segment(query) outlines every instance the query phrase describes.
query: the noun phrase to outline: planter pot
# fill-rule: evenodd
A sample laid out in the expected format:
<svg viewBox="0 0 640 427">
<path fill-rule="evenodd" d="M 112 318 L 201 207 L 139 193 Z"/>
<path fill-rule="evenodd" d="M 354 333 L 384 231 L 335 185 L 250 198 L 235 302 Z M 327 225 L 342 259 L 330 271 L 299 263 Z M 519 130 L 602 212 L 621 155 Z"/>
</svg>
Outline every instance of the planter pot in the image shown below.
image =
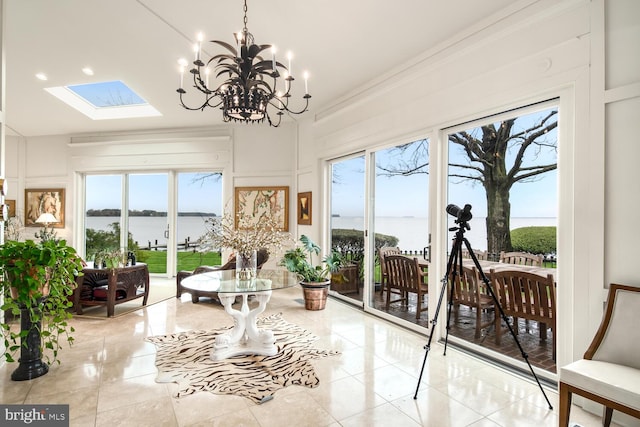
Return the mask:
<svg viewBox="0 0 640 427">
<path fill-rule="evenodd" d="M 21 338 L 21 342 L 19 364 L 18 368 L 12 372 L 11 377 L 12 381 L 21 381 L 34 379 L 46 374 L 48 371 L 48 365 L 42 361 L 41 344 L 42 339 L 40 333 L 42 323 L 39 321 L 34 323 L 30 316 L 30 309 L 23 306 L 21 309 L 21 331 L 28 331 L 27 335 Z M 40 303 L 45 299 L 43 298 L 38 302 Z"/>
<path fill-rule="evenodd" d="M 335 291 L 341 294 L 355 293 L 359 293 L 359 267 L 356 263 L 348 266 L 341 267 L 337 273 L 333 273 L 331 277 L 331 290 Z"/>
<path fill-rule="evenodd" d="M 330 284 L 329 280 L 322 282 L 313 282 L 309 283 L 305 282 L 300 282 L 301 287 L 302 285 L 305 304 L 305 308 L 312 311 L 323 310 L 325 307 L 328 294 L 328 289 Z"/>
</svg>

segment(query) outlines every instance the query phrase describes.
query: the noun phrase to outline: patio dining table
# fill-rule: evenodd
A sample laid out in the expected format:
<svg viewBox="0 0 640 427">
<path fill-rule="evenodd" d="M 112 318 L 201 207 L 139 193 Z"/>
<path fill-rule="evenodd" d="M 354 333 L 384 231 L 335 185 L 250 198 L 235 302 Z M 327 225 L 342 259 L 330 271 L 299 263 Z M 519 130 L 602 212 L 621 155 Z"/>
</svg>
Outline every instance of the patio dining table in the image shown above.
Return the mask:
<svg viewBox="0 0 640 427">
<path fill-rule="evenodd" d="M 512 270 L 523 271 L 532 273 L 543 276 L 550 274 L 556 279 L 557 269 L 544 267 L 520 265 L 515 264 L 495 262 L 496 261 L 479 260 L 479 263 L 483 271 L 488 278 L 490 269 L 492 269 L 497 272 L 501 271 Z M 474 267 L 475 265 L 472 259 L 464 258 L 463 261 L 463 266 L 468 267 Z"/>
</svg>

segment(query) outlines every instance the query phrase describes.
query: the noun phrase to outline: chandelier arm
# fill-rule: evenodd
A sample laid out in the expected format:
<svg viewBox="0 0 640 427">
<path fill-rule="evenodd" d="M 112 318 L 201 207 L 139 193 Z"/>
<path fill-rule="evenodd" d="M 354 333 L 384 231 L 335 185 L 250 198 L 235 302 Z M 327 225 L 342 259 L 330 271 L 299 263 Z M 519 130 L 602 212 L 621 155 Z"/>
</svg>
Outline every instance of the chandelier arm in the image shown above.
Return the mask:
<svg viewBox="0 0 640 427">
<path fill-rule="evenodd" d="M 306 95 L 302 98 L 305 99 L 305 105 L 301 110 L 297 111 L 292 110 L 288 106 L 288 100 L 285 104 L 281 102 L 282 106 L 280 107 L 274 104 L 270 99 L 269 104 L 270 105 L 277 109 L 277 110 L 282 112 L 285 111 L 288 113 L 297 115 L 306 112 L 309 104 L 309 100 L 311 97 L 310 95 Z M 273 99 L 279 99 L 277 98 L 273 97 L 275 98 Z"/>
</svg>

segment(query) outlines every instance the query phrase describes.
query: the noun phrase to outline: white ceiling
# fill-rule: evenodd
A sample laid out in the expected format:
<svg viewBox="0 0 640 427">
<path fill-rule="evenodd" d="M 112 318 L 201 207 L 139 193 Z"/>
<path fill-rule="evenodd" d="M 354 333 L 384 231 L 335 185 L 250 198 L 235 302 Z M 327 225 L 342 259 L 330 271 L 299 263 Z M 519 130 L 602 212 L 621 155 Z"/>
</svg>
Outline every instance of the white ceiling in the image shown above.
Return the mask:
<svg viewBox="0 0 640 427">
<path fill-rule="evenodd" d="M 6 104 L 7 134 L 24 136 L 91 133 L 210 126 L 222 123 L 220 110 L 188 111 L 179 106 L 176 90 L 179 83 L 177 60 L 182 57 L 192 60 L 191 48 L 199 31 L 204 32 L 206 40 L 233 41 L 232 34 L 242 28 L 242 0 L 5 0 Z M 309 88 L 312 98 L 308 114 L 315 114 L 329 108 L 339 99 L 356 93 L 400 65 L 444 45 L 449 40 L 459 38 L 498 20 L 532 0 L 403 0 L 391 1 L 369 0 L 248 0 L 248 28 L 259 44 L 275 44 L 281 52 L 294 51 L 293 74 L 302 86 L 301 70 L 310 72 Z M 42 88 L 109 80 L 122 80 L 162 113 L 161 117 L 93 121 L 46 92 Z M 81 70 L 88 65 L 96 72 L 92 77 L 85 76 Z M 36 80 L 35 73 L 47 73 L 49 81 Z M 209 44 L 203 48 L 213 54 L 222 52 Z M 301 96 L 304 87 L 294 88 L 294 93 Z"/>
</svg>

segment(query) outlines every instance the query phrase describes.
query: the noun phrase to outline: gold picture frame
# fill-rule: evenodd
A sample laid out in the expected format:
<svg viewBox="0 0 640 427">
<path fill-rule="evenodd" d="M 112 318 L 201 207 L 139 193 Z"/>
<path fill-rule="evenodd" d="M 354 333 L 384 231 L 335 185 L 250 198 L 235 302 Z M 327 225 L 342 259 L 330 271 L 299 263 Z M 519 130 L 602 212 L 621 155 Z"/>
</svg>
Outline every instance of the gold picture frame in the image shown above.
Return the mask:
<svg viewBox="0 0 640 427">
<path fill-rule="evenodd" d="M 5 200 L 5 204 L 7 207 L 7 219 L 11 218 L 15 216 L 16 216 L 16 200 L 11 200 L 7 199 Z"/>
<path fill-rule="evenodd" d="M 302 192 L 298 193 L 297 214 L 298 221 L 297 221 L 299 225 L 312 225 L 312 192 Z"/>
<path fill-rule="evenodd" d="M 59 222 L 48 224 L 49 227 L 56 228 L 64 228 L 64 211 L 65 209 L 64 188 L 56 188 L 54 189 L 25 189 L 25 218 L 24 225 L 30 227 L 42 227 L 43 225 L 35 222 L 42 213 L 51 213 Z"/>
<path fill-rule="evenodd" d="M 251 225 L 258 224 L 262 215 L 269 215 L 274 217 L 279 225 L 279 230 L 284 231 L 289 231 L 289 214 L 288 210 L 289 202 L 289 186 L 264 186 L 262 187 L 235 187 L 235 193 L 234 204 L 236 214 L 234 224 L 237 230 L 238 226 L 238 218 L 241 216 L 245 218 L 252 218 Z"/>
</svg>

